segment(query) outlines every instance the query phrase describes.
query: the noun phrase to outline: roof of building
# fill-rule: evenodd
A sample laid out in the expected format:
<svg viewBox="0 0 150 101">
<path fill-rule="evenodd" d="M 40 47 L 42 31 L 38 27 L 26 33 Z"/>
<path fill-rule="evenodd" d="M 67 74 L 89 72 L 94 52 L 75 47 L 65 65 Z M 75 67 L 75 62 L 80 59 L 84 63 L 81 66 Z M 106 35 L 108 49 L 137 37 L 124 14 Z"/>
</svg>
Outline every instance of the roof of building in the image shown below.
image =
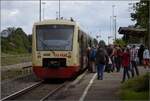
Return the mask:
<svg viewBox="0 0 150 101">
<path fill-rule="evenodd" d="M 144 36 L 144 35 L 146 31 L 147 30 L 143 28 L 139 28 L 127 27 L 120 27 L 118 31 L 120 33 L 118 34 L 123 34 L 135 36 Z"/>
</svg>

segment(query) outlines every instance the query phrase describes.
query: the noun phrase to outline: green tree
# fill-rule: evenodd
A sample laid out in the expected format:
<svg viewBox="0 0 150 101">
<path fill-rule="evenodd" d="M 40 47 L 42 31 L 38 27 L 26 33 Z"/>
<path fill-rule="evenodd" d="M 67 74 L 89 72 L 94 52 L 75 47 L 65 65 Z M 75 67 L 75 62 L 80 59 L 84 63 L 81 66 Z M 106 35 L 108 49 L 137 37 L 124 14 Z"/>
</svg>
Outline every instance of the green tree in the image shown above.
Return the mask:
<svg viewBox="0 0 150 101">
<path fill-rule="evenodd" d="M 116 39 L 114 42 L 115 45 L 118 45 L 122 47 L 126 45 L 126 42 L 122 39 Z"/>
<path fill-rule="evenodd" d="M 30 52 L 31 54 L 31 39 L 32 41 L 31 37 L 33 36 L 30 36 L 28 37 L 25 32 L 24 32 L 22 28 L 16 28 L 12 27 L 11 29 L 11 27 L 7 29 L 8 32 L 9 30 L 10 34 L 9 36 L 5 38 L 6 37 L 1 37 L 1 49 L 3 53 L 28 53 Z"/>
<path fill-rule="evenodd" d="M 136 3 L 133 7 L 134 13 L 131 13 L 131 17 L 132 19 L 130 20 L 136 21 L 135 27 L 139 26 L 141 28 L 145 28 L 147 30 L 145 36 L 145 42 L 150 48 L 150 39 L 149 26 L 149 22 L 148 24 L 149 20 L 149 0 L 140 0 L 140 2 Z"/>
</svg>

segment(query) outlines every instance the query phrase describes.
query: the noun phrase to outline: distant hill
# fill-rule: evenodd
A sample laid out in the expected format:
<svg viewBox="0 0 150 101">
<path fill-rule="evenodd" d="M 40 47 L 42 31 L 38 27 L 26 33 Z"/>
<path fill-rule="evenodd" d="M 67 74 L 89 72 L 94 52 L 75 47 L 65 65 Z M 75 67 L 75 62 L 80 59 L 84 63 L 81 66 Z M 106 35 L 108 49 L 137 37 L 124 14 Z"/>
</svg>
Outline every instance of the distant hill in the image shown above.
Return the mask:
<svg viewBox="0 0 150 101">
<path fill-rule="evenodd" d="M 1 49 L 2 53 L 31 53 L 32 35 L 28 35 L 21 29 L 23 28 L 16 28 L 12 27 L 14 28 L 9 28 L 1 32 L 3 32 L 1 35 Z M 6 33 L 7 35 L 4 34 Z"/>
</svg>

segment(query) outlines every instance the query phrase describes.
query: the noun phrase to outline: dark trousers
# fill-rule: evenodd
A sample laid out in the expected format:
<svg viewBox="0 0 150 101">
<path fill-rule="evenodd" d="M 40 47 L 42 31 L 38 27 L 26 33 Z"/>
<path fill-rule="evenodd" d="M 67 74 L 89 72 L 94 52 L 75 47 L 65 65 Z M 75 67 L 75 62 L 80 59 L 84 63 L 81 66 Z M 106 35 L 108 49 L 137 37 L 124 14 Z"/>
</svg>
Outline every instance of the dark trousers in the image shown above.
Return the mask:
<svg viewBox="0 0 150 101">
<path fill-rule="evenodd" d="M 123 76 L 122 82 L 123 81 L 124 82 L 126 78 L 126 76 L 127 76 L 129 80 L 130 76 L 128 70 L 129 70 L 128 67 L 124 67 Z"/>
<path fill-rule="evenodd" d="M 115 61 L 117 72 L 121 71 L 120 70 L 121 64 L 121 57 L 119 56 L 117 57 L 115 57 Z"/>
<path fill-rule="evenodd" d="M 115 69 L 115 61 L 114 56 L 111 57 L 112 65 L 111 71 L 113 72 Z"/>
<path fill-rule="evenodd" d="M 142 65 L 143 63 L 143 56 L 140 56 L 139 59 L 139 64 Z"/>
<path fill-rule="evenodd" d="M 98 64 L 97 67 L 97 73 L 98 79 L 103 79 L 104 66 L 106 65 L 102 64 Z"/>
<path fill-rule="evenodd" d="M 138 76 L 139 75 L 139 71 L 137 67 L 136 61 L 131 61 L 131 69 L 132 77 L 134 77 L 136 71 L 136 75 Z"/>
</svg>

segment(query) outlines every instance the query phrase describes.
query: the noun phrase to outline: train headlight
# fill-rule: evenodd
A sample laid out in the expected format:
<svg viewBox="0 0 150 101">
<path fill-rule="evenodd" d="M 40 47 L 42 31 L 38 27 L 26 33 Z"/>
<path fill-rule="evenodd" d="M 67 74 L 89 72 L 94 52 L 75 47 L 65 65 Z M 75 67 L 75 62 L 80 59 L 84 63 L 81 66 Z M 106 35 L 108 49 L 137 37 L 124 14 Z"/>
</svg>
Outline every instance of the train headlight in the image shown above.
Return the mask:
<svg viewBox="0 0 150 101">
<path fill-rule="evenodd" d="M 37 58 L 41 58 L 41 53 L 39 51 L 37 54 Z"/>
<path fill-rule="evenodd" d="M 41 58 L 41 55 L 38 55 L 37 58 Z"/>
<path fill-rule="evenodd" d="M 70 58 L 71 58 L 71 52 L 68 52 L 68 53 L 67 57 Z"/>
</svg>

